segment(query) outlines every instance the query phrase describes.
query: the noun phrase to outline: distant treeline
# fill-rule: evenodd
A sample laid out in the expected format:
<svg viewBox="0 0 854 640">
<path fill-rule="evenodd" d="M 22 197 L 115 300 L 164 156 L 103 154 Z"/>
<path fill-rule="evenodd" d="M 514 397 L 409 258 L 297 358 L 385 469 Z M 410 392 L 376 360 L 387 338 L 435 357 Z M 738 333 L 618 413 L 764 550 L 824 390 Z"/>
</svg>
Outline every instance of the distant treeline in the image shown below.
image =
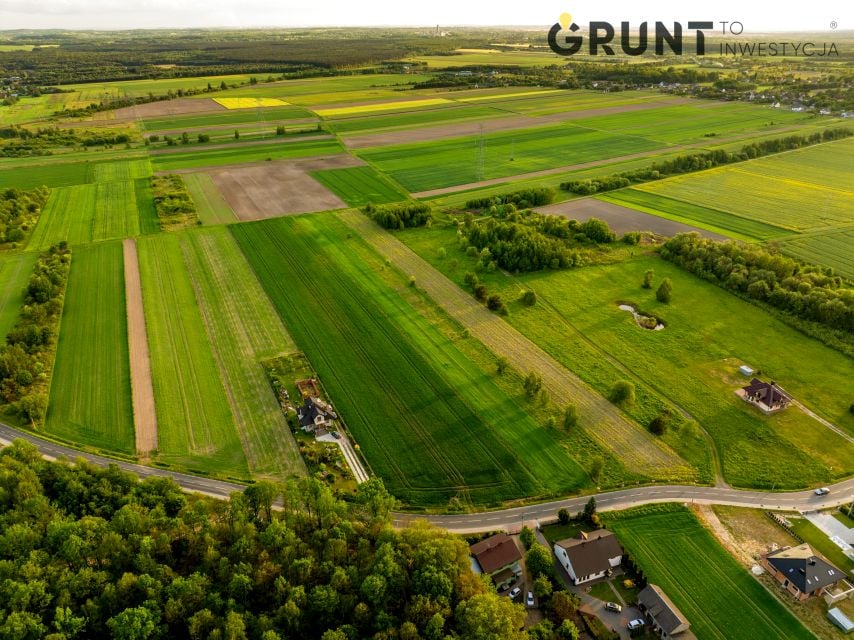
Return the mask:
<svg viewBox="0 0 854 640">
<path fill-rule="evenodd" d="M 836 128 L 814 133 L 808 136 L 795 135 L 747 144 L 737 154 L 721 150 L 678 156 L 672 159 L 653 163 L 648 167 L 594 179 L 564 182 L 559 185 L 562 190 L 584 195 L 588 195 L 623 188 L 634 184 L 657 180 L 668 176 L 693 172 L 707 169 L 722 165 L 739 162 L 781 152 L 852 136 L 852 131 L 846 128 Z"/>
<path fill-rule="evenodd" d="M 823 268 L 804 264 L 761 246 L 743 244 L 730 241 L 723 243 L 701 238 L 697 233 L 677 235 L 666 242 L 661 249 L 662 257 L 709 281 L 754 300 L 763 302 L 794 318 L 822 325 L 826 331 L 820 338 L 830 338 L 827 343 L 838 347 L 838 342 L 832 334 L 847 334 L 848 352 L 854 347 L 850 340 L 854 335 L 854 284 L 836 274 L 832 268 Z M 806 325 L 801 324 L 797 327 L 803 329 Z"/>
<path fill-rule="evenodd" d="M 47 406 L 47 392 L 55 354 L 55 343 L 71 259 L 71 253 L 64 242 L 51 248 L 39 257 L 26 288 L 24 304 L 17 322 L 6 338 L 6 345 L 0 347 L 0 394 L 4 403 L 10 404 L 22 419 L 34 425 L 39 424 L 44 417 Z"/>
<path fill-rule="evenodd" d="M 33 228 L 49 196 L 49 191 L 47 187 L 41 187 L 27 191 L 23 191 L 16 188 L 9 188 L 0 193 L 0 245 L 19 242 L 25 238 L 25 230 Z"/>
<path fill-rule="evenodd" d="M 116 133 L 108 134 L 103 131 L 89 131 L 81 129 L 50 127 L 33 130 L 15 125 L 0 128 L 0 156 L 9 157 L 15 157 L 51 155 L 51 148 L 81 146 L 85 147 L 102 146 L 110 146 L 118 144 L 128 144 L 131 140 L 131 136 L 127 133 Z"/>
<path fill-rule="evenodd" d="M 515 191 L 483 198 L 470 200 L 465 203 L 465 208 L 477 210 L 488 209 L 494 206 L 512 204 L 520 209 L 526 209 L 537 206 L 542 206 L 551 203 L 554 197 L 554 191 L 546 187 L 540 187 Z"/>
<path fill-rule="evenodd" d="M 377 223 L 384 228 L 402 230 L 406 228 L 425 226 L 431 219 L 431 207 L 424 203 L 413 203 L 400 205 L 377 207 L 370 203 L 362 210 Z"/>
</svg>

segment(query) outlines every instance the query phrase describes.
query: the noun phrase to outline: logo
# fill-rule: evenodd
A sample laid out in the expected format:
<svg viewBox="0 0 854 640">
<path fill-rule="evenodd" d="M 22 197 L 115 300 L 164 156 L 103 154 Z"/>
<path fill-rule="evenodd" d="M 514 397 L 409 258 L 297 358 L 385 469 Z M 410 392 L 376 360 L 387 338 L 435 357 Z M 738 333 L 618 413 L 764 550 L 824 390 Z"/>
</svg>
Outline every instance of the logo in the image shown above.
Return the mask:
<svg viewBox="0 0 854 640">
<path fill-rule="evenodd" d="M 562 13 L 557 21 L 548 32 L 548 42 L 551 50 L 560 55 L 567 56 L 575 55 L 584 45 L 584 36 L 580 33 L 581 27 L 573 21 L 570 13 Z M 591 21 L 588 25 L 588 54 L 599 55 L 600 48 L 606 55 L 615 55 L 613 43 L 615 35 L 615 28 L 611 23 L 603 21 Z M 655 55 L 664 55 L 665 43 L 671 52 L 677 55 L 683 55 L 683 29 L 681 23 L 674 22 L 671 30 L 661 22 L 655 22 L 654 31 L 654 47 Z M 637 43 L 632 43 L 630 22 L 624 21 L 620 23 L 620 34 L 619 47 L 625 55 L 638 56 L 645 54 L 649 48 L 648 23 L 643 21 L 638 27 Z M 715 24 L 711 21 L 688 21 L 687 28 L 694 31 L 696 44 L 696 55 L 705 55 L 705 38 L 704 29 L 712 29 Z"/>
</svg>

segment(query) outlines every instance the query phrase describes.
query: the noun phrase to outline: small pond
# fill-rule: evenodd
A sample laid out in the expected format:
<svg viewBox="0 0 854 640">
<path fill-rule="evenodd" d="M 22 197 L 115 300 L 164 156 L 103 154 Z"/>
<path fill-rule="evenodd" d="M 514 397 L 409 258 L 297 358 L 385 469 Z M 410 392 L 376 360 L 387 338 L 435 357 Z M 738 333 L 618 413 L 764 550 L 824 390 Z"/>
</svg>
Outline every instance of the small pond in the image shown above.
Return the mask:
<svg viewBox="0 0 854 640">
<path fill-rule="evenodd" d="M 648 315 L 640 311 L 633 305 L 626 303 L 622 303 L 618 304 L 618 309 L 632 313 L 637 325 L 640 327 L 648 330 L 659 331 L 665 329 L 665 324 L 659 319 L 653 316 Z"/>
</svg>

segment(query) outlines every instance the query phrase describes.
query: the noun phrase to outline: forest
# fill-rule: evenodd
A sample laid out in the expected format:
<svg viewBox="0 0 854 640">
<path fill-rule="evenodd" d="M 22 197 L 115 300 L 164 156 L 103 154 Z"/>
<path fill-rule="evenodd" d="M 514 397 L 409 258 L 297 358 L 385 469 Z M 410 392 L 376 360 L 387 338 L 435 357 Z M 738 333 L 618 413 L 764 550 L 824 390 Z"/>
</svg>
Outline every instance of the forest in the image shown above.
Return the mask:
<svg viewBox="0 0 854 640">
<path fill-rule="evenodd" d="M 565 592 L 552 592 L 548 577 L 540 580 L 544 601 L 550 601 L 549 618 L 529 632 L 523 631 L 524 607 L 496 594 L 491 584 L 471 571 L 467 543 L 461 538 L 423 523 L 398 530 L 390 526 L 394 501 L 377 478 L 363 484 L 350 502 L 338 501 L 324 483 L 313 478 L 282 485 L 259 481 L 225 501 L 183 494 L 171 479 L 155 477 L 142 480 L 113 466 L 100 468 L 79 459 L 74 465 L 43 460 L 33 446 L 20 439 L 0 452 L 0 638 L 66 640 L 112 637 L 121 640 L 169 639 L 260 640 L 294 639 L 509 640 L 574 640 L 579 632 L 569 619 L 578 604 Z M 549 560 L 538 571 L 550 574 Z"/>
<path fill-rule="evenodd" d="M 0 195 L 0 245 L 19 242 L 25 238 L 25 231 L 34 225 L 47 201 L 49 194 L 49 190 L 46 186 L 27 191 L 14 188 L 5 189 Z"/>
</svg>

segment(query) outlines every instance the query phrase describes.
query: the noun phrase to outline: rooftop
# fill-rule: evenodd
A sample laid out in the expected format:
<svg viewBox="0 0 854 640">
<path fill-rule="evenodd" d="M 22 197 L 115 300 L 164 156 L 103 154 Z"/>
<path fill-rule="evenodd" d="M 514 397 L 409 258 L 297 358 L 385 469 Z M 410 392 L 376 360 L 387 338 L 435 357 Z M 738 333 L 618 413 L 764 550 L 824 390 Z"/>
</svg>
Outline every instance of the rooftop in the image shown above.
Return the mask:
<svg viewBox="0 0 854 640">
<path fill-rule="evenodd" d="M 623 551 L 615 535 L 609 530 L 603 529 L 588 533 L 583 533 L 577 538 L 570 538 L 558 541 L 555 545 L 564 549 L 577 576 L 586 576 L 611 569 L 610 559 L 622 555 Z"/>
<path fill-rule="evenodd" d="M 690 624 L 681 612 L 663 591 L 657 585 L 649 584 L 638 594 L 638 603 L 646 609 L 661 629 L 669 635 L 681 626 Z"/>
<path fill-rule="evenodd" d="M 802 592 L 809 593 L 833 584 L 846 577 L 845 573 L 814 552 L 807 543 L 785 549 L 766 555 L 767 561 Z"/>
<path fill-rule="evenodd" d="M 505 533 L 501 533 L 470 546 L 470 551 L 477 561 L 484 573 L 490 574 L 517 561 L 521 560 L 522 556 L 513 539 Z"/>
</svg>

